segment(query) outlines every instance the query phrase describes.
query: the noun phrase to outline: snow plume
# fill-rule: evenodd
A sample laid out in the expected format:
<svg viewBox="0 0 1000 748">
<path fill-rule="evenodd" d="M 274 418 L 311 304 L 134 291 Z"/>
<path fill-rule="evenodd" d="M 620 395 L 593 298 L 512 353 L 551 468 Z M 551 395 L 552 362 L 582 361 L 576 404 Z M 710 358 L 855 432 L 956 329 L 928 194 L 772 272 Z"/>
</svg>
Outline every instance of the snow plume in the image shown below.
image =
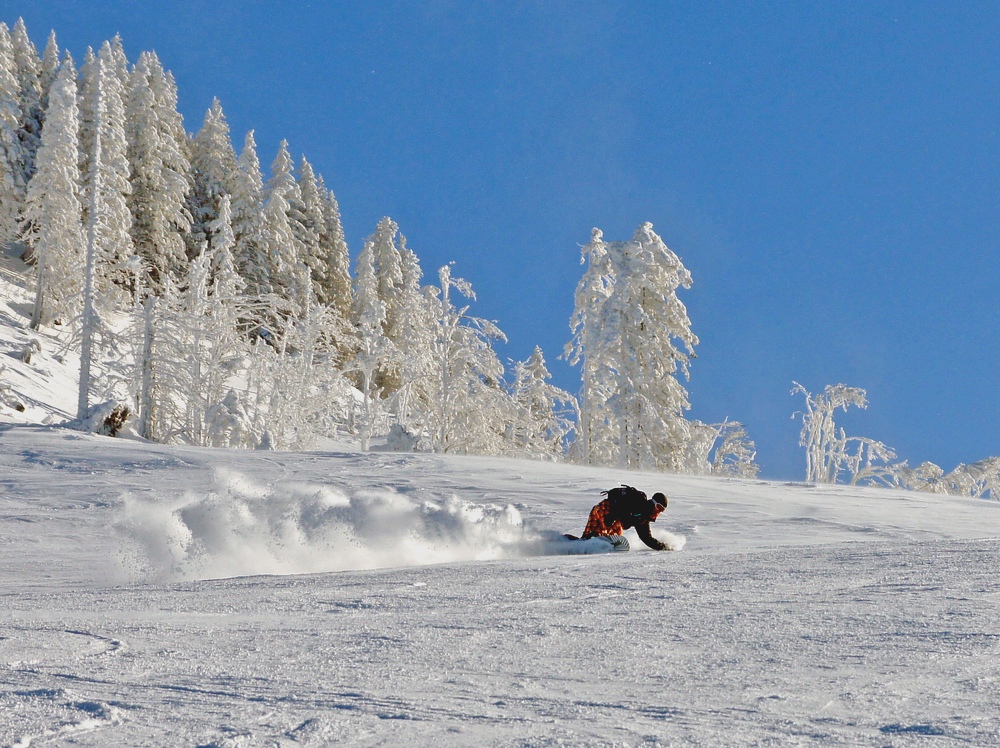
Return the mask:
<svg viewBox="0 0 1000 748">
<path fill-rule="evenodd" d="M 267 487 L 236 473 L 218 471 L 213 488 L 203 496 L 189 494 L 174 500 L 127 495 L 116 528 L 125 540 L 122 563 L 130 577 L 146 581 L 188 580 L 263 574 L 290 574 L 405 566 L 528 555 L 520 513 L 512 506 L 472 504 L 452 497 L 436 501 L 416 501 L 390 489 L 360 490 L 352 494 L 320 484 L 285 483 Z"/>
</svg>

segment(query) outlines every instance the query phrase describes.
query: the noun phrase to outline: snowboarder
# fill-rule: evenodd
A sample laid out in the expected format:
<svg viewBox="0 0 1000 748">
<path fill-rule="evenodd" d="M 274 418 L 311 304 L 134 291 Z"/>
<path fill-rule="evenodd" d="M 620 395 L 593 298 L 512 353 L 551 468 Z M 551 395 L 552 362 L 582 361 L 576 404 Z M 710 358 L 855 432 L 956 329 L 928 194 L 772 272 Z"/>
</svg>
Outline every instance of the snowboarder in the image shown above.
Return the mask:
<svg viewBox="0 0 1000 748">
<path fill-rule="evenodd" d="M 664 493 L 655 492 L 651 500 L 647 498 L 645 493 L 631 486 L 624 485 L 601 493 L 608 497 L 593 507 L 581 539 L 585 540 L 594 537 L 606 538 L 616 546 L 620 543 L 627 549 L 627 540 L 622 537 L 625 530 L 634 527 L 639 538 L 650 548 L 661 551 L 669 550 L 668 546 L 653 537 L 650 530 L 650 524 L 667 508 L 668 500 Z"/>
</svg>

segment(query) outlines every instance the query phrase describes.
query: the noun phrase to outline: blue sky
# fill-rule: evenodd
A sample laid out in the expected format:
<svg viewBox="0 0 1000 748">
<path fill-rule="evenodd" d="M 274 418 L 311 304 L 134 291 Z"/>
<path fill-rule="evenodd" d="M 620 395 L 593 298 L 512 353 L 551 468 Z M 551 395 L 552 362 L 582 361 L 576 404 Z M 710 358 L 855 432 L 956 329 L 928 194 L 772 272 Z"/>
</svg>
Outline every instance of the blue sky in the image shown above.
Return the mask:
<svg viewBox="0 0 1000 748">
<path fill-rule="evenodd" d="M 788 395 L 794 379 L 815 392 L 839 382 L 868 389 L 870 408 L 841 417 L 848 433 L 880 439 L 914 465 L 928 459 L 946 468 L 1000 453 L 998 370 L 1000 202 L 1000 7 L 996 3 L 606 2 L 155 2 L 0 2 L 0 18 L 10 25 L 21 15 L 40 49 L 51 29 L 76 58 L 119 31 L 131 61 L 152 48 L 177 78 L 186 128 L 195 132 L 214 95 L 220 98 L 237 143 L 253 127 L 262 161 L 268 167 L 282 138 L 312 162 L 338 196 L 352 253 L 385 214 L 395 219 L 421 259 L 428 283 L 448 260 L 478 291 L 474 312 L 496 320 L 511 339 L 500 355 L 521 360 L 540 344 L 560 387 L 576 392 L 579 373 L 556 359 L 567 340 L 581 246 L 597 225 L 609 240 L 629 239 L 637 226 L 648 220 L 694 275 L 694 286 L 682 295 L 701 341 L 689 384 L 695 419 L 743 421 L 756 441 L 764 477 L 801 480 L 806 467 L 793 414 L 803 402 Z"/>
</svg>

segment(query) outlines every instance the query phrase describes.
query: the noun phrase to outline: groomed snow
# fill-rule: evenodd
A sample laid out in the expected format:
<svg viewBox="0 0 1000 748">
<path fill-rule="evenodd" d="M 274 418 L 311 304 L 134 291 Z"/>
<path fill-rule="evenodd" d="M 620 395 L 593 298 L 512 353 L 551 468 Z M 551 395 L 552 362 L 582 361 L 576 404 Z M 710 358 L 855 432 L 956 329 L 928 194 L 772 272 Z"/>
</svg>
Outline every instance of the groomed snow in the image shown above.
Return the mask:
<svg viewBox="0 0 1000 748">
<path fill-rule="evenodd" d="M 0 435 L 0 746 L 306 746 L 342 745 L 531 746 L 572 745 L 991 745 L 1000 742 L 1000 503 L 890 491 L 656 475 L 523 461 L 354 451 L 346 445 L 303 454 L 180 448 L 92 436 L 53 427 L 8 425 Z M 580 530 L 600 491 L 621 482 L 667 493 L 672 502 L 653 530 L 679 552 L 648 552 L 632 534 L 632 553 L 567 556 L 554 534 Z"/>
</svg>

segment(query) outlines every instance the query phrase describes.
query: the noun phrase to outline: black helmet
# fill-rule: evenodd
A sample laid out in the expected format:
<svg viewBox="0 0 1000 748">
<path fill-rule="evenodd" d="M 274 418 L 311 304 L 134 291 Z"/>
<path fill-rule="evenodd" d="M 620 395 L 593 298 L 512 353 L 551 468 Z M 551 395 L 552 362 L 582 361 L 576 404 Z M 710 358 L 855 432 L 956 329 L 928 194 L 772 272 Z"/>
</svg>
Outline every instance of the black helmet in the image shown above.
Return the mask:
<svg viewBox="0 0 1000 748">
<path fill-rule="evenodd" d="M 652 501 L 656 504 L 666 508 L 668 504 L 668 498 L 662 493 L 658 492 L 653 494 Z"/>
</svg>

